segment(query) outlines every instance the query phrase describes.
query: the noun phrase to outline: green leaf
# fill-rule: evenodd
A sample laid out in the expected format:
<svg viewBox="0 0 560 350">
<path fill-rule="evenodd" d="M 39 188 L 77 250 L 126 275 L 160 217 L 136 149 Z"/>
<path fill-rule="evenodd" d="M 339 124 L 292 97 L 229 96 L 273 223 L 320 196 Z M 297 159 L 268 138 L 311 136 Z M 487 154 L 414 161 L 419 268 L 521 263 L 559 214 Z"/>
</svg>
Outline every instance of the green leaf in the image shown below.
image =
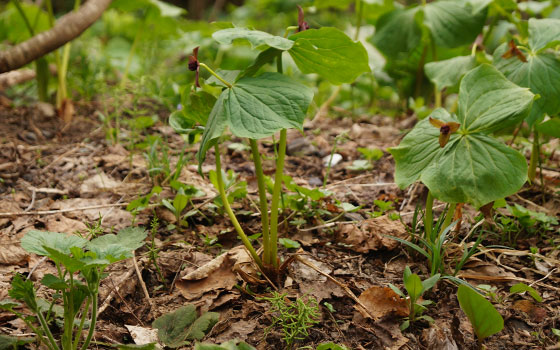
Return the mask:
<svg viewBox="0 0 560 350">
<path fill-rule="evenodd" d="M 41 281 L 41 283 L 49 288 L 56 290 L 62 290 L 68 288 L 68 285 L 65 280 L 51 274 L 46 274 Z"/>
<path fill-rule="evenodd" d="M 502 317 L 489 301 L 472 289 L 464 285 L 460 285 L 458 289 L 457 295 L 461 309 L 464 311 L 471 323 L 478 339 L 482 340 L 502 330 L 504 325 L 504 322 Z"/>
<path fill-rule="evenodd" d="M 70 248 L 75 247 L 83 248 L 88 241 L 76 235 L 69 235 L 61 233 L 31 230 L 21 239 L 21 247 L 29 252 L 44 256 L 48 256 L 48 252 L 44 248 L 45 246 L 59 251 L 65 254 L 70 254 Z"/>
<path fill-rule="evenodd" d="M 128 258 L 132 256 L 132 251 L 141 247 L 144 243 L 147 233 L 145 229 L 138 227 L 130 227 L 120 230 L 117 235 L 111 234 L 106 234 L 93 239 L 87 243 L 87 248 L 96 254 L 97 258 L 103 259 L 107 259 L 112 262 Z"/>
<path fill-rule="evenodd" d="M 57 263 L 62 265 L 71 273 L 79 271 L 85 267 L 86 263 L 74 257 L 69 254 L 62 253 L 61 251 L 49 247 L 45 247 L 45 249 L 48 253 L 48 257 Z M 83 249 L 81 248 L 73 247 L 72 249 Z"/>
<path fill-rule="evenodd" d="M 282 129 L 293 128 L 302 129 L 303 121 L 313 96 L 312 90 L 288 77 L 278 73 L 265 73 L 257 77 L 245 77 L 240 79 L 230 88 L 223 91 L 211 112 L 206 128 L 202 137 L 201 143 L 197 156 L 199 163 L 199 171 L 208 149 L 213 146 L 227 126 L 235 136 L 257 139 L 270 136 Z"/>
<path fill-rule="evenodd" d="M 315 73 L 326 79 L 336 85 L 344 83 L 351 83 L 362 73 L 370 71 L 367 52 L 360 42 L 355 42 L 344 33 L 336 28 L 325 27 L 318 29 L 310 29 L 295 34 L 289 37 L 295 42 L 292 48 L 288 51 L 296 64 L 301 71 L 306 74 Z"/>
<path fill-rule="evenodd" d="M 540 133 L 548 135 L 553 137 L 560 138 L 560 118 L 552 118 L 548 120 L 543 122 L 536 126 L 537 131 L 541 132 Z"/>
<path fill-rule="evenodd" d="M 537 291 L 533 288 L 523 283 L 517 283 L 510 288 L 510 294 L 526 292 L 538 302 L 542 302 L 544 300 L 543 299 Z"/>
<path fill-rule="evenodd" d="M 115 347 L 119 350 L 156 350 L 156 343 L 148 343 L 146 344 L 119 344 Z"/>
<path fill-rule="evenodd" d="M 327 343 L 323 343 L 317 346 L 316 350 L 348 350 L 348 348 L 346 346 L 333 343 L 334 342 L 329 342 Z"/>
<path fill-rule="evenodd" d="M 378 19 L 376 26 L 376 30 L 374 35 L 371 40 L 372 44 L 378 48 L 383 53 L 390 58 L 396 58 L 399 54 L 410 52 L 420 44 L 422 36 L 421 23 L 423 13 L 416 8 L 406 9 L 408 10 L 398 9 L 385 14 Z"/>
<path fill-rule="evenodd" d="M 301 247 L 301 245 L 299 242 L 286 238 L 279 238 L 279 243 L 283 245 L 285 248 L 292 249 L 296 249 Z"/>
<path fill-rule="evenodd" d="M 35 341 L 35 338 L 23 337 L 15 337 L 2 334 L 0 334 L 0 350 L 8 350 L 17 349 L 18 347 L 32 342 Z"/>
<path fill-rule="evenodd" d="M 507 44 L 503 44 L 494 52 L 494 65 L 509 79 L 514 83 L 524 87 L 528 87 L 535 94 L 539 94 L 540 98 L 536 99 L 527 118 L 527 122 L 531 125 L 543 117 L 545 113 L 549 115 L 555 115 L 560 113 L 560 79 L 560 60 L 556 53 L 548 52 L 544 51 L 535 55 L 527 55 L 527 62 L 523 62 L 516 57 L 504 58 L 501 56 L 508 50 Z"/>
<path fill-rule="evenodd" d="M 232 82 L 236 81 L 240 73 L 240 70 L 231 70 L 217 69 L 216 74 L 222 78 L 227 82 Z M 206 81 L 207 84 L 219 86 L 223 87 L 227 87 L 227 85 L 225 84 L 215 76 L 211 75 Z M 211 106 L 206 107 L 211 109 Z M 215 97 L 214 100 L 215 102 Z"/>
<path fill-rule="evenodd" d="M 528 22 L 529 38 L 529 45 L 532 50 L 536 52 L 549 47 L 554 46 L 560 43 L 560 20 L 551 18 L 541 19 L 530 18 Z"/>
<path fill-rule="evenodd" d="M 504 127 L 504 122 L 510 125 L 518 122 L 531 105 L 535 96 L 528 89 L 519 87 L 506 79 L 504 75 L 488 64 L 483 64 L 466 74 L 460 85 L 459 98 L 458 119 L 462 129 L 467 129 L 469 133 L 480 132 L 492 132 Z"/>
<path fill-rule="evenodd" d="M 0 310 L 5 310 L 9 311 L 13 309 L 14 307 L 18 307 L 22 305 L 10 299 L 5 299 L 0 301 Z"/>
<path fill-rule="evenodd" d="M 268 33 L 260 31 L 247 29 L 248 28 L 227 28 L 213 33 L 212 37 L 218 42 L 222 44 L 231 44 L 234 40 L 241 39 L 248 40 L 254 48 L 262 45 L 266 45 L 281 50 L 288 50 L 293 46 L 294 42 L 291 40 L 278 36 L 272 35 Z"/>
<path fill-rule="evenodd" d="M 465 74 L 476 66 L 476 61 L 475 57 L 468 55 L 470 56 L 458 56 L 450 59 L 434 62 L 427 63 L 424 67 L 426 75 L 435 86 L 440 90 L 449 87 L 454 86 L 459 83 L 464 74 Z"/>
<path fill-rule="evenodd" d="M 412 274 L 406 275 L 406 272 L 405 275 L 406 277 L 403 278 L 405 288 L 413 303 L 422 295 L 423 289 L 422 283 L 419 276 L 416 274 Z"/>
<path fill-rule="evenodd" d="M 255 75 L 259 70 L 263 66 L 271 62 L 275 59 L 280 56 L 283 51 L 274 48 L 270 48 L 265 50 L 260 53 L 252 64 L 243 71 L 242 71 L 238 77 L 238 79 L 245 77 L 250 77 Z"/>
<path fill-rule="evenodd" d="M 440 278 L 440 274 L 436 274 L 423 281 L 422 282 L 422 293 L 429 290 L 438 282 Z"/>
<path fill-rule="evenodd" d="M 184 345 L 187 339 L 194 339 L 199 340 L 203 338 L 206 332 L 210 330 L 217 321 L 220 316 L 216 313 L 206 313 L 197 319 L 196 307 L 190 303 L 173 312 L 163 315 L 155 320 L 151 325 L 158 330 L 158 338 L 167 346 L 174 348 Z"/>
<path fill-rule="evenodd" d="M 9 292 L 10 297 L 16 300 L 23 301 L 33 312 L 37 312 L 38 308 L 36 300 L 36 296 L 32 280 L 25 280 L 21 274 L 17 273 L 12 279 L 11 288 Z M 14 307 L 9 304 L 8 303 L 9 307 Z"/>
<path fill-rule="evenodd" d="M 486 17 L 487 11 L 483 10 L 476 12 L 469 6 L 465 6 L 465 2 L 457 0 L 442 0 L 432 2 L 424 6 L 424 24 L 429 28 L 436 45 L 451 48 L 472 43 L 482 30 Z"/>
<path fill-rule="evenodd" d="M 195 130 L 194 128 L 196 124 L 202 125 L 206 125 L 209 114 L 211 113 L 212 107 L 215 103 L 216 99 L 213 95 L 202 90 L 194 91 L 184 90 L 181 97 L 182 110 L 173 112 L 169 118 L 169 124 L 176 132 L 181 134 L 185 133 L 189 133 Z"/>
<path fill-rule="evenodd" d="M 220 345 L 205 343 L 198 343 L 194 345 L 194 350 L 255 350 L 255 348 L 248 344 L 242 341 L 241 342 L 234 340 L 229 341 L 225 342 Z"/>
</svg>

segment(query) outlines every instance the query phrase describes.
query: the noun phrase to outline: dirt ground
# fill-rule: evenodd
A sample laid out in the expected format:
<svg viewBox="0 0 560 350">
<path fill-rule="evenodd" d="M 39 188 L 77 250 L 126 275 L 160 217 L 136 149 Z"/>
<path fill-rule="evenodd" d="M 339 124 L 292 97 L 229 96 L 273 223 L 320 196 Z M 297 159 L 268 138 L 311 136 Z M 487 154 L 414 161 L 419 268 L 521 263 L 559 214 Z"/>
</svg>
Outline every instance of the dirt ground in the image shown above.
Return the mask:
<svg viewBox="0 0 560 350">
<path fill-rule="evenodd" d="M 102 283 L 100 294 L 100 314 L 94 340 L 107 343 L 132 343 L 140 337 L 153 337 L 152 320 L 187 303 L 195 304 L 200 312 L 212 311 L 220 313 L 220 320 L 204 340 L 218 343 L 235 338 L 245 341 L 259 349 L 284 349 L 281 328 L 268 328 L 274 319 L 268 303 L 260 298 L 272 295 L 273 287 L 254 272 L 228 218 L 211 205 L 216 193 L 209 180 L 198 175 L 194 158 L 197 144 L 186 146 L 190 158 L 179 179 L 206 192 L 204 197 L 193 198 L 193 204 L 201 214 L 190 217 L 188 227 L 178 229 L 173 214 L 161 206 L 151 206 L 134 217 L 125 208 L 129 202 L 150 191 L 154 180 L 149 176 L 143 151 L 133 149 L 129 141 L 111 145 L 105 137 L 105 130 L 95 112 L 100 108 L 95 102 L 77 106 L 77 114 L 64 132 L 62 122 L 40 107 L 0 108 L 0 300 L 6 298 L 13 273 L 32 274 L 31 279 L 37 281 L 56 270 L 52 264 L 24 251 L 18 242 L 27 231 L 34 229 L 68 233 L 83 232 L 100 223 L 106 234 L 131 225 L 149 226 L 156 216 L 159 224 L 154 242 L 159 250 L 157 262 L 166 281 L 162 283 L 145 247 L 136 251 L 136 262 L 131 259 L 111 266 L 109 276 Z M 346 131 L 349 137 L 336 148 L 343 159 L 331 169 L 326 188 L 333 194 L 315 203 L 313 215 L 283 213 L 280 235 L 300 243 L 299 249 L 281 247 L 281 256 L 291 262 L 274 287 L 292 301 L 297 297 L 313 296 L 320 305 L 320 322 L 309 330 L 309 336 L 293 347 L 314 349 L 318 344 L 331 341 L 355 349 L 475 349 L 476 344 L 470 324 L 458 305 L 455 285 L 443 279 L 425 298 L 434 301 L 426 313 L 436 321 L 432 324 L 420 320 L 402 333 L 399 328 L 407 308 L 386 287 L 391 283 L 402 288 L 402 274 L 406 265 L 424 278 L 430 274 L 426 259 L 383 235 L 407 237 L 415 206 L 425 198 L 426 190 L 421 184 L 402 191 L 393 184 L 394 162 L 387 151 L 371 170 L 355 171 L 347 169 L 358 156 L 357 147 L 386 148 L 397 145 L 404 131 L 413 127 L 416 117 L 350 116 L 340 112 L 337 118 L 324 118 L 307 123 L 305 132 L 289 131 L 286 171 L 297 184 L 312 187 L 321 186 L 326 170 L 323 158 L 329 156 L 336 136 Z M 486 226 L 481 252 L 470 260 L 458 275 L 474 285 L 485 284 L 497 287 L 493 303 L 505 320 L 504 330 L 485 341 L 487 349 L 558 349 L 558 338 L 552 333 L 560 314 L 558 228 L 539 236 L 520 233 L 512 250 L 505 249 L 501 233 L 494 226 Z M 241 140 L 231 139 L 223 145 L 223 166 L 238 173 L 248 184 L 249 195 L 233 205 L 243 226 L 251 235 L 260 232 L 260 220 L 254 203 L 258 202 L 254 169 L 247 150 L 231 150 L 227 145 Z M 507 200 L 557 217 L 560 212 L 560 199 L 556 188 L 560 174 L 557 167 L 545 170 L 543 178 L 548 186 L 528 186 Z M 462 254 L 461 241 L 471 229 L 476 212 L 466 206 L 461 227 L 446 250 L 446 258 L 450 265 Z M 168 125 L 158 122 L 143 134 L 157 134 L 167 139 L 173 165 L 185 143 Z M 23 323 L 8 313 L 0 312 L 0 332 L 13 335 L 30 333 Z M 367 216 L 375 200 L 394 201 L 392 212 L 399 212 L 403 221 L 392 220 L 386 215 L 375 218 Z M 544 299 L 540 304 L 526 295 L 509 295 L 509 287 L 520 281 L 533 286 Z M 260 150 L 266 154 L 265 173 L 274 173 L 272 142 L 264 141 Z M 344 213 L 334 204 L 336 200 L 364 207 L 356 212 Z M 208 276 L 193 278 L 192 272 L 210 263 L 214 266 Z M 213 157 L 209 155 L 202 171 L 212 170 Z M 170 188 L 164 186 L 161 198 L 173 197 Z M 529 247 L 538 247 L 539 256 L 529 254 Z M 305 219 L 304 223 L 289 223 L 296 217 Z M 444 206 L 436 202 L 439 212 Z M 39 294 L 51 292 L 42 288 Z M 557 166 L 560 155 L 554 157 Z"/>
</svg>

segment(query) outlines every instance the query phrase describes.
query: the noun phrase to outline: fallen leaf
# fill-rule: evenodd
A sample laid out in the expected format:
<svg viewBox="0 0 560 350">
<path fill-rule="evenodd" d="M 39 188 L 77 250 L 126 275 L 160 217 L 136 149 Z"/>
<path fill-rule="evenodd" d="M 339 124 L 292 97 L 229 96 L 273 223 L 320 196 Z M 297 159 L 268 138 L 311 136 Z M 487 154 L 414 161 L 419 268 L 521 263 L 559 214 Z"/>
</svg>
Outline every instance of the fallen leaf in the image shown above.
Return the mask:
<svg viewBox="0 0 560 350">
<path fill-rule="evenodd" d="M 122 183 L 116 180 L 102 172 L 101 172 L 85 180 L 80 187 L 80 192 L 82 195 L 91 194 L 95 194 L 100 191 L 114 189 L 118 187 Z"/>
<path fill-rule="evenodd" d="M 29 257 L 29 253 L 22 248 L 17 244 L 15 242 L 11 243 L 8 242 L 0 244 L 0 264 L 7 265 L 25 265 L 27 262 Z"/>
<path fill-rule="evenodd" d="M 514 309 L 528 314 L 532 322 L 541 323 L 547 315 L 546 309 L 536 306 L 532 301 L 528 300 L 519 300 L 514 303 L 513 306 Z"/>
<path fill-rule="evenodd" d="M 232 270 L 234 263 L 229 257 L 229 253 L 224 253 L 202 266 L 183 277 L 176 285 L 184 297 L 188 300 L 196 299 L 208 292 L 219 290 L 230 290 L 238 283 L 238 276 Z"/>
<path fill-rule="evenodd" d="M 66 124 L 70 123 L 72 121 L 75 109 L 72 100 L 66 98 L 64 99 L 63 99 L 60 107 L 57 111 L 59 116 L 64 122 Z"/>
<path fill-rule="evenodd" d="M 216 343 L 220 343 L 234 338 L 243 341 L 247 339 L 249 334 L 251 334 L 255 329 L 258 323 L 257 319 L 242 320 L 242 319 L 234 321 L 230 319 L 228 321 L 229 327 L 225 331 L 221 332 L 216 338 Z"/>
<path fill-rule="evenodd" d="M 140 345 L 152 343 L 156 343 L 157 348 L 161 346 L 158 345 L 159 340 L 157 335 L 158 333 L 157 329 L 143 327 L 131 325 L 125 325 L 131 336 L 135 344 Z"/>
<path fill-rule="evenodd" d="M 389 315 L 395 315 L 400 317 L 404 317 L 408 316 L 409 312 L 406 301 L 400 297 L 389 287 L 373 286 L 361 293 L 358 299 L 368 310 L 363 310 L 359 305 L 357 308 L 364 317 L 368 318 L 372 316 L 379 319 Z"/>
<path fill-rule="evenodd" d="M 382 249 L 392 250 L 398 247 L 400 243 L 386 236 L 392 236 L 405 239 L 409 236 L 405 227 L 399 220 L 392 220 L 387 216 L 381 216 L 356 223 L 340 224 L 335 234 L 336 241 L 349 245 L 351 249 L 357 252 L 364 253 L 371 251 L 376 251 Z"/>
<path fill-rule="evenodd" d="M 423 344 L 427 344 L 427 350 L 459 350 L 458 346 L 451 333 L 450 329 L 450 325 L 445 325 L 442 327 L 436 323 L 429 328 L 423 330 L 422 335 Z"/>
</svg>

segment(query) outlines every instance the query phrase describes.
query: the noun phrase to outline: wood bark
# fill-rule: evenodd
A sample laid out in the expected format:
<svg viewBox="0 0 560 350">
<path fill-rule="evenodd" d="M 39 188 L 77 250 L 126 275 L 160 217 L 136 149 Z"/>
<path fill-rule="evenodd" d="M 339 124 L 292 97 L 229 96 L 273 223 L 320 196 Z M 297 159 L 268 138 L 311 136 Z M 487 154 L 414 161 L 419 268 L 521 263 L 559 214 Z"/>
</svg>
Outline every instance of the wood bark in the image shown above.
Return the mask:
<svg viewBox="0 0 560 350">
<path fill-rule="evenodd" d="M 37 34 L 28 40 L 6 50 L 0 52 L 0 73 L 7 72 L 21 67 L 64 45 L 66 43 L 76 38 L 81 34 L 98 19 L 113 0 L 89 0 L 77 10 L 69 13 L 60 18 L 50 30 Z"/>
</svg>

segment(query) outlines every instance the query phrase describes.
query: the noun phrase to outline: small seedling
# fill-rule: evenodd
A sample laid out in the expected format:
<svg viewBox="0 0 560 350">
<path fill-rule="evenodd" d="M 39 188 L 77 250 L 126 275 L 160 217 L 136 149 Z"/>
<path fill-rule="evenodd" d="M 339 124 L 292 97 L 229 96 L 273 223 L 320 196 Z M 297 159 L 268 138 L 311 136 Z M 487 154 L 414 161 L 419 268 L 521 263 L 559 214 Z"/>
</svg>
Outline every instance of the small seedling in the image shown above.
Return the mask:
<svg viewBox="0 0 560 350">
<path fill-rule="evenodd" d="M 420 298 L 424 293 L 432 288 L 436 284 L 440 277 L 440 274 L 436 274 L 423 281 L 420 278 L 417 274 L 413 274 L 408 266 L 404 269 L 403 278 L 404 286 L 408 294 L 408 297 L 397 287 L 391 284 L 388 285 L 395 293 L 405 299 L 409 308 L 409 315 L 401 325 L 401 330 L 405 330 L 413 323 L 418 320 L 424 320 L 430 322 L 434 321 L 431 317 L 421 314 L 426 310 L 426 306 L 432 304 L 433 302 L 429 300 L 421 300 Z"/>
<path fill-rule="evenodd" d="M 461 284 L 458 289 L 457 297 L 461 308 L 464 311 L 472 325 L 476 336 L 477 337 L 479 349 L 483 349 L 483 341 L 488 337 L 503 330 L 504 323 L 503 319 L 499 312 L 495 309 L 493 305 L 481 295 L 471 288 L 463 284 Z"/>
<path fill-rule="evenodd" d="M 284 340 L 286 343 L 286 349 L 291 349 L 296 341 L 303 340 L 309 336 L 309 329 L 319 322 L 320 314 L 319 306 L 315 298 L 309 296 L 298 298 L 293 302 L 286 297 L 286 294 L 280 294 L 274 291 L 271 297 L 258 298 L 262 300 L 268 301 L 271 305 L 270 311 L 273 316 L 273 322 L 267 329 L 266 334 L 274 327 L 279 325 L 282 329 L 284 334 Z"/>
</svg>

